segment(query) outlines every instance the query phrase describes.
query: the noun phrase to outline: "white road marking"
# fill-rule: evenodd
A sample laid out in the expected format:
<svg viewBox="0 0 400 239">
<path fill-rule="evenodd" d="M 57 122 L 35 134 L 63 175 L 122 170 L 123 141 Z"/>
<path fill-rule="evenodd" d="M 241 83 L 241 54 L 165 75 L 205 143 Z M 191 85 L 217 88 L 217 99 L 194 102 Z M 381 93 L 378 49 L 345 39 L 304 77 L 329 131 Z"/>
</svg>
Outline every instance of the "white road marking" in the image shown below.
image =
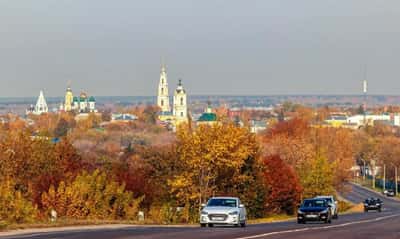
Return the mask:
<svg viewBox="0 0 400 239">
<path fill-rule="evenodd" d="M 345 223 L 336 225 L 325 226 L 321 227 L 309 227 L 297 229 L 282 231 L 271 232 L 267 233 L 250 236 L 244 237 L 234 238 L 237 239 L 251 239 L 265 237 L 276 235 L 283 234 L 298 232 L 302 232 L 306 231 L 317 230 L 335 228 L 344 227 L 352 225 L 366 223 L 370 222 L 379 221 L 395 217 L 400 216 L 400 214 L 395 214 L 393 215 L 385 216 L 372 219 L 358 221 Z"/>
</svg>

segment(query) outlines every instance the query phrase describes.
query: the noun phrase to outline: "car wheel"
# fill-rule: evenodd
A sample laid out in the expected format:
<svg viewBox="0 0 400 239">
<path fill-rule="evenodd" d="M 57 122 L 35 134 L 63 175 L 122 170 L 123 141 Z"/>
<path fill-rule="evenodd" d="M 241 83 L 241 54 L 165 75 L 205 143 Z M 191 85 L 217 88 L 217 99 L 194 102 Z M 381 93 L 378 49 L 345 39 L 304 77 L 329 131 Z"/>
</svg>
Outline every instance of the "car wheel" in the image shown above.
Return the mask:
<svg viewBox="0 0 400 239">
<path fill-rule="evenodd" d="M 240 223 L 240 225 L 242 228 L 246 227 L 246 221 L 242 221 L 244 222 Z"/>
<path fill-rule="evenodd" d="M 299 220 L 298 218 L 297 223 L 300 224 L 305 224 L 307 222 L 304 220 Z"/>
<path fill-rule="evenodd" d="M 214 225 L 212 224 L 208 224 L 208 227 L 214 227 Z"/>
<path fill-rule="evenodd" d="M 328 215 L 328 216 L 325 221 L 325 223 L 331 223 L 332 217 L 333 216 Z"/>
<path fill-rule="evenodd" d="M 337 212 L 334 216 L 334 219 L 338 219 L 338 215 Z"/>
<path fill-rule="evenodd" d="M 331 219 L 326 219 L 325 222 L 327 224 L 331 223 Z"/>
<path fill-rule="evenodd" d="M 380 208 L 379 207 L 378 212 L 381 212 L 383 210 Z"/>
<path fill-rule="evenodd" d="M 208 224 L 203 224 L 203 223 L 199 225 L 202 227 L 206 227 L 207 225 Z"/>
</svg>

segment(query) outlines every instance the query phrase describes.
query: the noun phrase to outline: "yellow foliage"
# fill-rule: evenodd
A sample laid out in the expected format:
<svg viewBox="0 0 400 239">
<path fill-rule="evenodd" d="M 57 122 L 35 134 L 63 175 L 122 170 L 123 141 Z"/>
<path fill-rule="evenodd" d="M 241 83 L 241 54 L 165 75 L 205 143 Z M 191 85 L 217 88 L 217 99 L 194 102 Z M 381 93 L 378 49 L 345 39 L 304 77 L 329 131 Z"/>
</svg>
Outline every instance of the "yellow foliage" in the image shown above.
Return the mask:
<svg viewBox="0 0 400 239">
<path fill-rule="evenodd" d="M 131 192 L 125 191 L 125 185 L 121 185 L 114 181 L 110 182 L 105 173 L 101 173 L 97 170 L 92 174 L 84 173 L 76 178 L 73 182 L 67 185 L 61 181 L 57 191 L 52 186 L 48 192 L 42 195 L 42 205 L 48 210 L 55 209 L 59 216 L 80 219 L 136 219 L 139 206 L 144 197 L 134 199 Z"/>
<path fill-rule="evenodd" d="M 37 213 L 37 207 L 33 206 L 31 202 L 25 199 L 21 191 L 15 189 L 15 185 L 13 181 L 9 180 L 3 180 L 0 185 L 0 221 L 4 221 L 8 223 L 16 223 L 33 222 L 36 217 Z"/>
<path fill-rule="evenodd" d="M 181 169 L 169 182 L 172 192 L 181 203 L 186 205 L 188 201 L 193 205 L 192 210 L 196 210 L 200 203 L 205 202 L 212 194 L 236 194 L 241 193 L 245 190 L 243 184 L 253 179 L 255 173 L 251 175 L 243 173 L 242 170 L 251 159 L 255 159 L 259 150 L 255 135 L 251 134 L 246 128 L 241 128 L 231 124 L 215 124 L 211 126 L 207 125 L 200 125 L 193 131 L 185 126 L 179 128 L 177 134 L 178 153 L 181 164 Z"/>
</svg>

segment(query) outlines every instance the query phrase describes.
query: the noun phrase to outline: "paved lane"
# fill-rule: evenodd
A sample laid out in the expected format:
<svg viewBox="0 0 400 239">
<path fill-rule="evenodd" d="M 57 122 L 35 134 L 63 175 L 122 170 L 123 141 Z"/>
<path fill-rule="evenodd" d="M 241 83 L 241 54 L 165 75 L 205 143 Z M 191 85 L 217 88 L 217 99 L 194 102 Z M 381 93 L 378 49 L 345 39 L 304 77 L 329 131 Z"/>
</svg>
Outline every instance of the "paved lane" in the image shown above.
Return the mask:
<svg viewBox="0 0 400 239">
<path fill-rule="evenodd" d="M 11 238 L 30 238 L 39 239 L 62 238 L 68 239 L 83 238 L 90 238 L 101 239 L 105 238 L 144 239 L 187 238 L 202 239 L 209 238 L 222 239 L 226 238 L 233 239 L 274 238 L 299 238 L 303 239 L 324 238 L 377 238 L 378 233 L 380 238 L 400 238 L 399 234 L 400 230 L 400 203 L 396 201 L 354 185 L 349 185 L 352 187 L 352 191 L 343 196 L 354 203 L 361 203 L 366 197 L 377 196 L 383 199 L 385 205 L 382 213 L 375 212 L 340 215 L 339 220 L 333 220 L 332 224 L 327 224 L 311 223 L 304 225 L 299 225 L 294 221 L 275 223 L 251 225 L 245 228 L 219 227 L 214 228 L 184 227 L 142 227 L 138 226 L 126 227 L 118 229 L 100 229 L 82 230 L 29 234 L 16 236 L 0 237 L 0 239 Z"/>
</svg>

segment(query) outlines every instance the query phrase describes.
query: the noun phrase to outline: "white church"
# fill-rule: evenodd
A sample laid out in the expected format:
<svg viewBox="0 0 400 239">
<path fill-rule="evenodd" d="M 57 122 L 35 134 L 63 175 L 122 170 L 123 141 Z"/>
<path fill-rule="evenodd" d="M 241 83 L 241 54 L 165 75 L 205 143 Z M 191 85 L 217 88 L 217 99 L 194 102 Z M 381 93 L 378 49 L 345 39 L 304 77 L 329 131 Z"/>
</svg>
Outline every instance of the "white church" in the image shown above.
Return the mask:
<svg viewBox="0 0 400 239">
<path fill-rule="evenodd" d="M 174 92 L 172 109 L 171 110 L 167 78 L 167 74 L 165 65 L 162 65 L 160 75 L 160 79 L 158 89 L 157 104 L 161 111 L 159 117 L 160 120 L 166 122 L 170 122 L 176 126 L 181 123 L 187 123 L 188 121 L 187 96 L 186 91 L 183 87 L 182 82 L 180 79 L 176 89 Z"/>
<path fill-rule="evenodd" d="M 26 114 L 29 114 L 40 115 L 44 113 L 48 113 L 48 106 L 45 98 L 44 95 L 43 91 L 40 91 L 39 96 L 38 98 L 35 106 L 32 105 L 27 109 Z"/>
</svg>

